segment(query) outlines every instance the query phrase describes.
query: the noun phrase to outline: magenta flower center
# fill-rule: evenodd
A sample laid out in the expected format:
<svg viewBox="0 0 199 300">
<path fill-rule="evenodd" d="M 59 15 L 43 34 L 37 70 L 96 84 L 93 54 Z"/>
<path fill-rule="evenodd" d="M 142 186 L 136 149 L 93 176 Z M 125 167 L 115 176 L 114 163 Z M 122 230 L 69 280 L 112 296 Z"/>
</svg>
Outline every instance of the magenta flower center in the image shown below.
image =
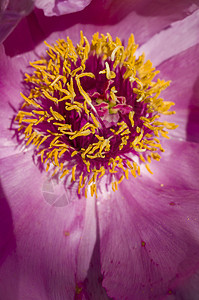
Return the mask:
<svg viewBox="0 0 199 300">
<path fill-rule="evenodd" d="M 140 174 L 140 165 L 144 164 L 147 170 L 152 173 L 149 166 L 152 159 L 160 160 L 160 153 L 164 151 L 161 145 L 159 137 L 167 137 L 168 129 L 176 129 L 176 124 L 159 121 L 160 114 L 173 114 L 174 112 L 168 111 L 174 103 L 166 101 L 159 97 L 160 92 L 170 84 L 160 79 L 153 81 L 154 76 L 158 73 L 152 66 L 151 61 L 144 62 L 144 54 L 137 59 L 133 56 L 137 48 L 135 44 L 133 34 L 129 39 L 126 49 L 118 37 L 114 42 L 110 34 L 99 36 L 98 32 L 94 34 L 91 45 L 81 31 L 81 39 L 75 48 L 70 38 L 58 40 L 55 45 L 48 45 L 47 57 L 29 64 L 36 70 L 31 74 L 26 74 L 26 81 L 29 91 L 27 96 L 21 93 L 21 95 L 25 101 L 17 116 L 20 126 L 19 130 L 23 133 L 27 146 L 31 143 L 35 146 L 37 155 L 40 156 L 42 164 L 46 166 L 46 170 L 51 172 L 61 180 L 67 181 L 69 177 L 72 182 L 77 184 L 77 191 L 80 195 L 82 189 L 87 196 L 87 188 L 90 187 L 91 196 L 97 195 L 97 184 L 103 176 L 107 176 L 107 182 L 111 184 L 113 191 L 117 190 L 117 186 L 124 178 L 129 179 L 129 172 L 135 177 Z"/>
</svg>

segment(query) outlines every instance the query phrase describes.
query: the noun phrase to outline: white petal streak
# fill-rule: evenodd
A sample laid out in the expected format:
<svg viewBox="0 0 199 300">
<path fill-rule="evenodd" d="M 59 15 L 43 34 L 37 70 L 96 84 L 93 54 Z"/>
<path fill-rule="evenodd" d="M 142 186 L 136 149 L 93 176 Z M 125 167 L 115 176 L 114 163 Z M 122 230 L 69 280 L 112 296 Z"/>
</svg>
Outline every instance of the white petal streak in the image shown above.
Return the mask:
<svg viewBox="0 0 199 300">
<path fill-rule="evenodd" d="M 96 201 L 95 197 L 88 197 L 86 202 L 85 223 L 84 227 L 79 246 L 77 260 L 77 279 L 76 277 L 77 282 L 83 282 L 87 275 L 87 273 L 92 255 L 96 240 L 96 210 L 95 201 Z"/>
<path fill-rule="evenodd" d="M 154 66 L 157 66 L 168 59 L 178 54 L 199 43 L 199 9 L 187 17 L 182 20 L 172 23 L 168 29 L 163 30 L 157 34 L 153 36 L 150 40 L 140 47 L 138 53 L 139 55 L 144 52 L 146 56 L 146 58 L 152 61 Z"/>
</svg>

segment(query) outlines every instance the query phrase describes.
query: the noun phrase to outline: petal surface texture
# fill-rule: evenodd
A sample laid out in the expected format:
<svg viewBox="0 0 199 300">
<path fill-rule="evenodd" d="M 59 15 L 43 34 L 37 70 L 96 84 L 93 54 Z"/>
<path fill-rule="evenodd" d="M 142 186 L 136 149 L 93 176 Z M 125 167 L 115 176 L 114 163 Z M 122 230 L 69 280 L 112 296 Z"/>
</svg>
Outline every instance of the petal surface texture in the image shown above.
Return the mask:
<svg viewBox="0 0 199 300">
<path fill-rule="evenodd" d="M 123 2 L 118 0 L 110 1 L 42 1 L 36 0 L 37 8 L 31 14 L 23 19 L 0 47 L 0 90 L 1 94 L 0 129 L 1 200 L 0 221 L 0 296 L 5 300 L 68 300 L 72 299 L 161 300 L 197 300 L 199 296 L 199 189 L 198 185 L 199 169 L 199 60 L 198 28 L 199 12 L 197 1 L 135 1 L 127 0 Z M 65 189 L 39 170 L 33 160 L 33 150 L 20 148 L 11 128 L 12 121 L 21 101 L 20 93 L 23 89 L 23 73 L 27 72 L 29 62 L 37 59 L 45 54 L 46 49 L 43 40 L 51 44 L 57 39 L 69 36 L 75 45 L 78 41 L 81 29 L 89 40 L 95 32 L 109 33 L 114 37 L 119 36 L 126 46 L 129 35 L 133 32 L 135 36 L 135 41 L 141 45 L 138 54 L 144 51 L 146 55 L 160 71 L 161 78 L 172 81 L 170 87 L 161 94 L 164 98 L 174 102 L 176 114 L 168 116 L 168 120 L 180 125 L 163 144 L 165 150 L 160 162 L 151 162 L 152 175 L 142 169 L 142 176 L 125 180 L 120 185 L 118 191 L 114 192 L 102 182 L 102 188 L 97 197 L 77 197 L 76 188 Z"/>
<path fill-rule="evenodd" d="M 134 184 L 125 183 L 121 188 L 120 193 L 117 193 L 114 198 L 106 199 L 98 205 L 100 230 L 101 234 L 101 251 L 102 273 L 104 276 L 103 285 L 107 290 L 108 295 L 116 299 L 122 299 L 126 297 L 129 299 L 165 299 L 171 288 L 172 293 L 176 292 L 172 289 L 172 282 L 180 278 L 184 278 L 188 273 L 194 273 L 198 266 L 198 257 L 199 253 L 198 238 L 198 203 L 199 191 L 186 186 L 186 178 L 180 178 L 178 183 L 176 182 L 174 187 L 171 181 L 165 184 L 152 181 L 150 179 L 142 178 Z M 172 172 L 173 166 L 168 165 L 164 172 Z M 193 146 L 193 148 L 197 148 L 195 156 L 195 160 L 198 155 L 198 147 Z M 192 168 L 196 168 L 192 162 Z"/>
<path fill-rule="evenodd" d="M 36 166 L 29 164 L 31 158 L 31 153 L 10 156 L 1 160 L 1 171 L 3 174 L 2 185 L 3 187 L 1 203 L 2 206 L 7 206 L 7 221 L 10 231 L 2 233 L 2 243 L 1 248 L 4 254 L 1 258 L 1 268 L 0 275 L 1 279 L 0 290 L 0 295 L 5 299 L 73 299 L 77 281 L 85 279 L 89 265 L 95 241 L 95 213 L 92 205 L 84 199 L 77 201 L 72 191 L 68 191 L 57 189 L 55 183 L 42 176 Z M 11 283 L 12 289 L 9 288 Z"/>
</svg>

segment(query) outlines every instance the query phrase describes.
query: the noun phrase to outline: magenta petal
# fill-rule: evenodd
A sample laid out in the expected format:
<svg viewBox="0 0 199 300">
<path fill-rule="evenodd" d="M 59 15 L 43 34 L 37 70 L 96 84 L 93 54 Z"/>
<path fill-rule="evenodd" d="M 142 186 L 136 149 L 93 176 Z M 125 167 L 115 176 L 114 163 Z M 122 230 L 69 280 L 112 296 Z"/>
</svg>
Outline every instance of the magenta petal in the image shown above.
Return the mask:
<svg viewBox="0 0 199 300">
<path fill-rule="evenodd" d="M 37 44 L 45 39 L 53 32 L 59 32 L 67 30 L 66 35 L 69 35 L 74 41 L 73 33 L 82 29 L 87 37 L 90 38 L 93 33 L 97 31 L 105 33 L 110 32 L 114 37 L 118 36 L 126 42 L 132 32 L 135 36 L 136 43 L 143 44 L 154 35 L 170 25 L 173 22 L 182 19 L 196 9 L 191 0 L 176 0 L 174 4 L 172 1 L 166 1 L 160 4 L 159 0 L 151 1 L 146 0 L 140 1 L 135 1 L 129 0 L 124 2 L 118 1 L 103 1 L 93 0 L 83 11 L 72 14 L 60 16 L 59 20 L 55 17 L 45 17 L 40 10 L 34 10 L 34 16 L 29 16 L 21 22 L 13 33 L 5 42 L 6 52 L 13 56 L 17 53 L 23 53 L 26 51 L 31 49 L 32 43 Z M 55 1 L 48 1 L 48 5 L 52 5 Z M 23 39 L 21 33 L 23 30 Z M 16 40 L 19 41 L 16 45 Z M 16 46 L 13 48 L 13 43 Z"/>
<path fill-rule="evenodd" d="M 170 122 L 174 122 L 180 126 L 177 129 L 171 132 L 170 135 L 175 138 L 192 141 L 198 141 L 199 137 L 198 136 L 199 125 L 198 121 L 199 117 L 199 92 L 198 85 L 199 75 L 198 68 L 199 44 L 198 44 L 182 52 L 163 63 L 157 68 L 160 70 L 161 77 L 167 80 L 171 80 L 170 87 L 166 90 L 161 93 L 164 99 L 169 101 L 173 101 L 176 105 L 172 109 L 176 111 L 176 114 L 166 119 Z"/>
<path fill-rule="evenodd" d="M 193 13 L 182 20 L 172 23 L 171 26 L 164 30 L 163 30 L 155 35 L 140 48 L 139 51 L 140 53 L 145 52 L 146 54 L 146 58 L 151 60 L 154 66 L 157 66 L 168 59 L 190 48 L 198 43 L 198 38 L 199 16 L 199 9 L 193 12 Z"/>
<path fill-rule="evenodd" d="M 6 198 L 10 209 L 9 218 L 6 219 L 10 224 L 11 231 L 9 231 L 10 240 L 4 233 L 1 237 L 1 250 L 4 254 L 0 274 L 0 294 L 3 299 L 31 299 L 40 299 L 44 300 L 51 299 L 73 299 L 76 285 L 78 279 L 84 280 L 89 266 L 95 241 L 95 218 L 94 207 L 84 199 L 77 200 L 75 195 L 70 189 L 65 191 L 62 187 L 56 186 L 50 182 L 47 186 L 47 179 L 46 174 L 42 175 L 38 169 L 32 162 L 32 153 L 15 155 L 1 160 L 1 171 L 3 191 L 5 196 L 1 201 L 5 208 Z M 84 259 L 85 250 L 85 246 L 87 250 L 86 262 Z"/>
<path fill-rule="evenodd" d="M 44 10 L 45 17 L 46 16 L 60 16 L 60 15 L 72 13 L 83 10 L 84 8 L 90 4 L 91 0 L 63 0 L 65 1 L 61 0 L 56 1 L 54 0 L 50 1 L 46 0 L 35 0 L 35 6 L 39 8 Z"/>
<path fill-rule="evenodd" d="M 0 45 L 0 81 L 1 99 L 0 122 L 0 136 L 1 140 L 0 147 L 0 157 L 12 155 L 19 152 L 18 144 L 16 138 L 13 138 L 14 132 L 10 130 L 12 120 L 21 102 L 20 91 L 24 90 L 23 89 L 22 82 L 22 68 L 24 72 L 27 67 L 27 63 L 31 58 L 30 54 L 13 58 L 12 59 L 5 55 L 5 53 L 3 45 Z"/>
<path fill-rule="evenodd" d="M 199 188 L 198 182 L 199 166 L 199 144 L 180 141 L 170 140 L 169 141 L 162 143 L 165 150 L 160 162 L 152 162 L 151 167 L 153 174 L 151 179 L 163 186 L 162 190 L 166 189 L 173 190 L 183 189 L 188 190 L 192 189 L 197 191 Z"/>
<path fill-rule="evenodd" d="M 10 1 L 3 0 L 0 4 L 0 42 L 3 42 L 6 38 L 16 26 L 21 19 L 23 17 L 29 14 L 33 7 L 33 0 L 14 0 Z"/>
<path fill-rule="evenodd" d="M 160 184 L 154 182 L 153 177 L 148 177 L 142 176 L 142 178 L 122 183 L 118 192 L 108 198 L 102 197 L 98 207 L 101 241 L 101 259 L 103 279 L 102 284 L 107 291 L 107 294 L 115 299 L 132 299 L 136 300 L 149 299 L 165 299 L 170 293 L 174 293 L 173 285 L 176 280 L 182 278 L 187 274 L 193 274 L 199 267 L 199 240 L 198 231 L 199 221 L 198 217 L 199 213 L 199 190 L 183 188 L 161 188 Z M 174 181 L 172 177 L 170 181 Z"/>
<path fill-rule="evenodd" d="M 184 278 L 178 280 L 178 278 L 172 285 L 172 287 L 175 292 L 176 299 L 190 299 L 197 300 L 199 293 L 199 284 L 198 286 L 199 278 L 199 271 L 197 271 L 193 274 L 186 274 Z M 169 297 L 168 300 L 170 300 Z"/>
</svg>

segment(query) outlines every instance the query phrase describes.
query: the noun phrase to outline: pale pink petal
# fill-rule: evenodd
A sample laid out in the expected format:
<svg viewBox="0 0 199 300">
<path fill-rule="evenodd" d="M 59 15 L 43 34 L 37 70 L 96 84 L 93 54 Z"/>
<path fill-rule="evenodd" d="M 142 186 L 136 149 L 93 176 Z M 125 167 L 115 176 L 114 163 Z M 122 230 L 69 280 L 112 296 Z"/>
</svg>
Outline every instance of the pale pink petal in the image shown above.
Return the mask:
<svg viewBox="0 0 199 300">
<path fill-rule="evenodd" d="M 160 162 L 153 161 L 150 166 L 153 173 L 153 175 L 149 174 L 148 171 L 145 171 L 145 176 L 152 179 L 154 181 L 159 184 L 161 193 L 165 190 L 178 191 L 178 189 L 191 190 L 189 189 L 198 190 L 199 188 L 198 182 L 199 166 L 199 159 L 198 161 L 199 153 L 199 144 L 190 142 L 178 141 L 173 139 L 162 142 L 163 147 L 165 151 L 162 155 Z"/>
<path fill-rule="evenodd" d="M 16 112 L 19 108 L 21 101 L 20 91 L 23 91 L 22 77 L 23 75 L 22 70 L 25 71 L 27 67 L 27 61 L 33 59 L 34 55 L 29 53 L 24 56 L 16 57 L 11 59 L 5 55 L 4 49 L 3 45 L 0 45 L 0 81 L 1 99 L 0 122 L 0 136 L 1 140 L 0 149 L 0 157 L 12 155 L 21 151 L 17 142 L 14 130 L 11 130 L 12 122 Z"/>
<path fill-rule="evenodd" d="M 199 55 L 199 44 L 184 51 L 162 63 L 158 68 L 160 71 L 160 78 L 167 80 L 171 80 L 171 84 L 166 90 L 162 92 L 162 96 L 165 100 L 174 102 L 175 104 L 171 110 L 175 110 L 177 114 L 167 117 L 163 115 L 162 119 L 178 124 L 180 126 L 175 130 L 170 132 L 171 138 L 187 140 L 195 142 L 199 142 L 199 137 L 198 133 L 199 129 L 199 88 L 198 90 L 199 82 L 199 63 L 198 59 Z"/>
<path fill-rule="evenodd" d="M 190 187 L 186 180 L 189 176 L 189 169 L 184 170 L 182 174 L 178 170 L 178 175 L 182 177 L 173 185 L 175 174 L 171 174 L 172 170 L 165 168 L 165 177 L 168 176 L 167 185 L 161 188 L 160 181 L 156 182 L 156 178 L 151 175 L 147 176 L 144 174 L 142 177 L 122 182 L 119 191 L 108 197 L 101 196 L 98 206 L 98 210 L 101 241 L 100 245 L 101 249 L 101 259 L 103 279 L 102 284 L 107 291 L 108 296 L 117 299 L 132 299 L 136 300 L 147 299 L 166 299 L 166 296 L 174 293 L 173 285 L 176 280 L 182 278 L 188 274 L 193 274 L 199 267 L 199 238 L 198 234 L 199 218 L 199 207 L 198 203 L 199 195 L 199 190 L 194 184 Z M 196 153 L 192 152 L 193 160 L 197 161 L 199 148 L 197 144 L 195 144 Z M 179 157 L 179 164 L 185 162 Z M 198 167 L 194 172 L 198 175 Z M 188 152 L 185 155 L 189 160 Z M 194 170 L 193 164 L 190 170 Z M 164 171 L 160 168 L 160 173 Z"/>
<path fill-rule="evenodd" d="M 60 16 L 60 15 L 72 13 L 83 10 L 85 7 L 89 5 L 92 0 L 57 0 L 59 1 L 54 0 L 48 1 L 50 0 L 35 0 L 35 6 L 39 8 L 44 10 L 45 17 L 46 16 Z"/>
<path fill-rule="evenodd" d="M 155 35 L 141 47 L 138 52 L 138 55 L 145 51 L 146 58 L 152 60 L 155 67 L 156 67 L 168 59 L 198 44 L 199 26 L 199 9 L 195 11 L 190 15 L 182 20 L 175 22 L 168 28 Z"/>
<path fill-rule="evenodd" d="M 7 212 L 7 217 L 6 221 L 10 229 L 9 236 L 3 234 L 1 241 L 1 248 L 4 252 L 2 264 L 0 272 L 0 293 L 3 298 L 11 300 L 32 299 L 44 300 L 51 299 L 74 299 L 77 280 L 80 276 L 83 281 L 89 267 L 90 259 L 95 241 L 95 219 L 92 214 L 95 216 L 94 208 L 84 199 L 78 200 L 76 194 L 71 190 L 64 190 L 62 186 L 57 186 L 52 182 L 47 180 L 47 176 L 40 173 L 39 169 L 33 164 L 31 152 L 27 152 L 1 159 L 1 169 L 2 183 L 4 196 L 1 200 L 2 206 Z M 82 246 L 81 238 L 86 240 L 86 247 L 92 250 L 87 252 L 87 258 L 86 263 L 80 251 L 85 252 L 85 241 Z"/>
<path fill-rule="evenodd" d="M 90 264 L 90 260 L 92 256 L 94 247 L 94 243 L 91 241 L 95 241 L 96 235 L 96 225 L 95 204 L 95 197 L 91 197 L 86 200 L 87 206 L 86 204 L 85 218 L 85 224 L 84 228 L 79 245 L 79 249 L 77 259 L 77 282 L 83 282 L 87 275 L 88 267 Z"/>
</svg>

